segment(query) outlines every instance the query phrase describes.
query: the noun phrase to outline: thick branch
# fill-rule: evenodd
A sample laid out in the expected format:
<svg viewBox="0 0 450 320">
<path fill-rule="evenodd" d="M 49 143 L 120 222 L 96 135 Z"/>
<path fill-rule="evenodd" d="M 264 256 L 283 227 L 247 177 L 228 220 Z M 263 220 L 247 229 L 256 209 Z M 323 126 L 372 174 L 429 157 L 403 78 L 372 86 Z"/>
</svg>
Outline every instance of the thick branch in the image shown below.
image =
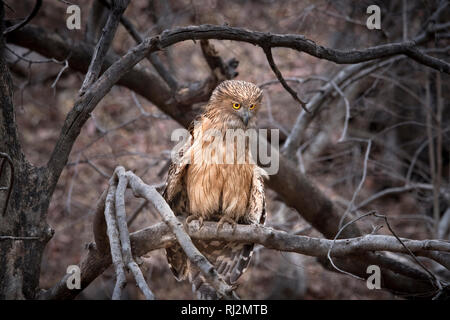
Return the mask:
<svg viewBox="0 0 450 320">
<path fill-rule="evenodd" d="M 206 25 L 183 27 L 163 32 L 161 36 L 161 45 L 163 48 L 185 40 L 217 39 L 220 40 L 230 40 L 246 42 L 265 48 L 284 47 L 307 53 L 312 56 L 322 59 L 328 60 L 340 64 L 351 64 L 403 54 L 409 55 L 411 50 L 417 50 L 417 55 L 412 54 L 411 58 L 432 68 L 436 68 L 437 64 L 445 73 L 450 73 L 450 64 L 442 60 L 432 62 L 427 58 L 423 58 L 429 55 L 419 52 L 415 41 L 409 41 L 386 44 L 359 50 L 340 50 L 328 48 L 318 45 L 313 41 L 301 35 L 284 34 L 273 34 L 226 26 Z"/>
<path fill-rule="evenodd" d="M 118 229 L 120 236 L 120 240 L 122 252 L 122 257 L 126 266 L 133 274 L 137 284 L 145 296 L 147 300 L 154 300 L 154 296 L 147 284 L 143 275 L 139 267 L 133 258 L 131 250 L 130 238 L 126 219 L 125 200 L 125 192 L 128 185 L 128 178 L 123 167 L 117 167 L 114 174 L 118 179 L 117 189 L 115 193 L 115 205 L 116 213 L 115 217 L 117 221 Z"/>
<path fill-rule="evenodd" d="M 5 35 L 11 32 L 19 29 L 23 27 L 31 21 L 37 14 L 42 4 L 42 0 L 36 0 L 32 11 L 31 12 L 24 20 L 17 24 L 9 27 L 7 29 L 3 31 L 3 35 Z"/>
<path fill-rule="evenodd" d="M 15 118 L 13 102 L 13 86 L 12 81 L 6 61 L 5 56 L 5 50 L 6 46 L 3 34 L 4 20 L 4 10 L 3 3 L 0 3 L 0 104 L 1 108 L 0 113 L 0 152 L 6 152 L 14 160 L 24 159 L 18 136 Z"/>
<path fill-rule="evenodd" d="M 332 240 L 293 235 L 285 232 L 259 226 L 245 225 L 237 225 L 234 231 L 226 226 L 217 232 L 217 224 L 212 222 L 205 222 L 200 230 L 197 222 L 192 222 L 187 230 L 191 239 L 204 240 L 217 240 L 234 241 L 246 243 L 256 243 L 275 250 L 295 252 L 310 256 L 326 258 L 327 253 L 333 242 Z M 334 257 L 353 257 L 373 251 L 386 251 L 408 253 L 405 249 L 393 236 L 371 235 L 349 239 L 335 240 L 332 253 Z M 150 251 L 171 246 L 177 240 L 166 223 L 159 223 L 131 234 L 131 240 L 133 255 L 138 256 L 144 255 Z M 450 263 L 450 244 L 444 241 L 436 240 L 418 240 L 402 239 L 406 246 L 418 256 L 429 256 L 432 260 L 434 255 L 439 255 L 440 263 L 449 269 Z M 82 290 L 111 264 L 110 258 L 99 258 L 98 253 L 92 248 L 81 264 Z M 405 278 L 397 274 L 391 273 L 386 269 L 382 269 L 384 282 L 395 282 L 396 289 L 402 292 L 401 288 L 410 288 L 410 294 L 416 294 L 421 293 L 413 290 L 423 286 L 413 284 L 422 280 Z M 56 286 L 41 294 L 40 299 L 69 299 L 75 297 L 80 291 L 67 289 L 64 277 Z"/>
</svg>

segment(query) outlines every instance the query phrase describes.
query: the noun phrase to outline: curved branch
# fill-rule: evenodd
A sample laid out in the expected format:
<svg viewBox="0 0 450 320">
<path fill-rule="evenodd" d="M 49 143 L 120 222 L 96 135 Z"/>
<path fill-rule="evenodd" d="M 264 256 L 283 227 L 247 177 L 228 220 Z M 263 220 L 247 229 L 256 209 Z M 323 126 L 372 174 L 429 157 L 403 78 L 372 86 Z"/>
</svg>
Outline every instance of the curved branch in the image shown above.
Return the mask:
<svg viewBox="0 0 450 320">
<path fill-rule="evenodd" d="M 237 225 L 234 230 L 230 227 L 226 226 L 217 232 L 217 224 L 212 222 L 205 222 L 200 230 L 197 220 L 189 224 L 188 233 L 192 239 L 234 241 L 245 243 L 257 243 L 271 249 L 300 253 L 305 255 L 324 258 L 333 244 L 333 240 L 294 235 L 262 226 L 246 225 Z M 356 256 L 375 251 L 385 251 L 407 253 L 406 249 L 392 236 L 376 235 L 366 235 L 361 237 L 335 240 L 333 248 L 333 256 L 338 257 Z M 133 255 L 140 256 L 157 249 L 164 248 L 174 244 L 176 240 L 169 227 L 166 223 L 162 222 L 130 234 Z M 450 268 L 450 243 L 439 240 L 421 240 L 401 239 L 407 248 L 419 256 L 424 256 L 439 262 L 447 268 Z M 82 290 L 111 264 L 111 257 L 99 255 L 95 248 L 91 248 L 88 254 L 81 263 Z M 68 290 L 64 278 L 52 288 L 42 293 L 38 298 L 43 299 L 72 299 L 81 291 L 75 290 Z M 399 287 L 404 279 L 397 275 Z M 421 280 L 407 278 L 412 283 Z"/>
<path fill-rule="evenodd" d="M 288 85 L 286 81 L 283 77 L 280 71 L 276 65 L 273 58 L 272 51 L 270 47 L 271 46 L 264 46 L 263 49 L 269 64 L 272 70 L 275 74 L 277 78 L 282 85 L 294 99 L 295 100 L 300 104 L 305 112 L 309 112 L 307 108 L 306 107 L 306 103 L 304 102 L 299 98 L 297 93 Z"/>
<path fill-rule="evenodd" d="M 338 64 L 351 64 L 403 54 L 407 55 L 418 62 L 446 73 L 450 73 L 450 64 L 445 61 L 436 58 L 430 59 L 430 56 L 418 50 L 416 41 L 406 41 L 381 45 L 359 50 L 340 50 L 328 48 L 317 44 L 313 41 L 301 35 L 285 34 L 273 34 L 249 30 L 241 28 L 227 26 L 207 25 L 182 27 L 164 31 L 160 36 L 161 47 L 164 48 L 179 42 L 187 40 L 215 39 L 220 40 L 232 40 L 250 43 L 265 48 L 283 47 L 306 53 L 317 58 L 334 62 Z"/>
<path fill-rule="evenodd" d="M 19 29 L 23 27 L 31 21 L 37 14 L 42 4 L 42 0 L 36 0 L 35 5 L 33 8 L 32 12 L 21 22 L 15 25 L 11 26 L 7 28 L 3 31 L 3 35 L 5 35 L 13 31 L 19 30 Z"/>
</svg>

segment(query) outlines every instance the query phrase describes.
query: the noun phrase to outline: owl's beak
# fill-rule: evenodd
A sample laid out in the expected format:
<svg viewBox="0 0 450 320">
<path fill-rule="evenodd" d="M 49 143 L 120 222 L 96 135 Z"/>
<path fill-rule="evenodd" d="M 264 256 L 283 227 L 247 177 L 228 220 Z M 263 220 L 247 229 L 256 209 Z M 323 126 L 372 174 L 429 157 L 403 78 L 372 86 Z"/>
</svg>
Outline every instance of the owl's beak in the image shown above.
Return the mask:
<svg viewBox="0 0 450 320">
<path fill-rule="evenodd" d="M 247 126 L 251 115 L 250 114 L 248 110 L 245 110 L 242 115 L 242 119 L 245 125 L 246 126 Z"/>
</svg>

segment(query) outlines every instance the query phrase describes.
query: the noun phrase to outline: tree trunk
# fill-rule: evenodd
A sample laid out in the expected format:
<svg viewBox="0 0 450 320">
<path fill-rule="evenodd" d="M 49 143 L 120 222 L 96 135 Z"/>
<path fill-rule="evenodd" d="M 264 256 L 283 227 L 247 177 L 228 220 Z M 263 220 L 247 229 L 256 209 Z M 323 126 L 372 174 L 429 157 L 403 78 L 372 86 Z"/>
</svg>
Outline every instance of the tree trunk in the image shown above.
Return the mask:
<svg viewBox="0 0 450 320">
<path fill-rule="evenodd" d="M 5 215 L 0 217 L 0 236 L 4 237 L 0 242 L 0 299 L 34 299 L 39 283 L 41 260 L 45 246 L 53 234 L 46 221 L 46 215 L 50 199 L 46 171 L 42 168 L 36 168 L 25 162 L 14 161 L 14 184 L 9 202 L 2 201 L 2 205 L 8 205 Z M 11 170 L 4 170 L 2 176 L 11 175 Z"/>
<path fill-rule="evenodd" d="M 53 232 L 47 225 L 46 218 L 49 202 L 56 182 L 50 182 L 47 168 L 35 168 L 26 159 L 21 148 L 16 127 L 13 103 L 13 89 L 11 77 L 6 63 L 3 33 L 3 4 L 0 0 L 0 140 L 0 262 L 0 299 L 34 299 L 39 285 L 40 268 L 43 251 Z"/>
</svg>

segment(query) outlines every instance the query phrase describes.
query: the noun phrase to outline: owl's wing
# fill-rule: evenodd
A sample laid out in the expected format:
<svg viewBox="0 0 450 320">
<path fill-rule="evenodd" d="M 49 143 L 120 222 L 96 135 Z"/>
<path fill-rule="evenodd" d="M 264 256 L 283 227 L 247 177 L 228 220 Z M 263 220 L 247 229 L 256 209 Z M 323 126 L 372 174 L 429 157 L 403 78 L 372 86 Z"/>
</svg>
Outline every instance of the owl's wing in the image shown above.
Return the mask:
<svg viewBox="0 0 450 320">
<path fill-rule="evenodd" d="M 192 137 L 189 137 L 186 141 L 178 151 L 178 157 L 179 161 L 172 162 L 169 167 L 167 180 L 165 189 L 163 192 L 163 196 L 177 216 L 183 213 L 187 207 L 179 207 L 183 205 L 183 201 L 179 200 L 187 200 L 186 196 L 183 197 L 183 193 L 186 193 L 185 175 L 188 165 L 185 156 L 188 153 L 191 146 Z"/>
<path fill-rule="evenodd" d="M 182 161 L 172 162 L 169 168 L 167 181 L 165 189 L 163 193 L 164 198 L 171 208 L 176 216 L 188 216 L 189 201 L 186 187 L 185 176 L 189 163 L 183 160 L 184 157 L 188 152 L 191 145 L 191 137 L 185 143 L 178 152 L 178 158 Z M 166 255 L 170 268 L 176 279 L 180 281 L 186 278 L 188 272 L 187 257 L 179 245 L 175 245 L 166 249 Z"/>
<path fill-rule="evenodd" d="M 266 217 L 265 202 L 264 178 L 268 179 L 266 171 L 260 167 L 256 166 L 254 169 L 252 181 L 252 187 L 250 192 L 249 207 L 248 214 L 246 215 L 246 219 L 248 224 L 259 224 L 264 225 Z"/>
<path fill-rule="evenodd" d="M 247 214 L 245 217 L 246 223 L 251 224 L 264 225 L 266 217 L 264 184 L 264 178 L 268 176 L 263 169 L 256 166 L 253 173 L 252 184 Z M 230 280 L 230 284 L 236 282 L 239 278 L 246 270 L 250 262 L 253 251 L 254 244 L 236 244 L 232 251 L 240 254 L 231 254 L 232 259 L 231 266 L 226 276 L 224 277 Z"/>
</svg>

